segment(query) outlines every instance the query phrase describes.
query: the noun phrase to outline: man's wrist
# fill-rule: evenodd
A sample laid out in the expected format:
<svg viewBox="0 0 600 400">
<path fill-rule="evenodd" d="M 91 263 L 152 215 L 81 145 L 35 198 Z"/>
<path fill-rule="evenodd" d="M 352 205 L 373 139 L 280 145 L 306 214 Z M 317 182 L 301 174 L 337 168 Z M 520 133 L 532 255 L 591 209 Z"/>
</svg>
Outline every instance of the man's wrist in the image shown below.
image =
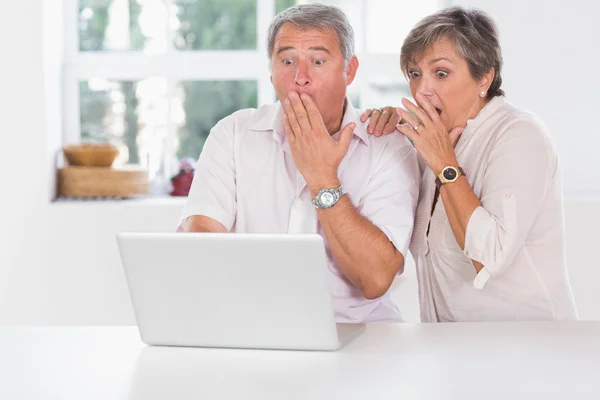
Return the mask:
<svg viewBox="0 0 600 400">
<path fill-rule="evenodd" d="M 337 176 L 326 176 L 322 177 L 316 178 L 307 183 L 308 187 L 313 198 L 318 194 L 320 190 L 325 189 L 333 189 L 338 187 L 342 184 Z"/>
</svg>

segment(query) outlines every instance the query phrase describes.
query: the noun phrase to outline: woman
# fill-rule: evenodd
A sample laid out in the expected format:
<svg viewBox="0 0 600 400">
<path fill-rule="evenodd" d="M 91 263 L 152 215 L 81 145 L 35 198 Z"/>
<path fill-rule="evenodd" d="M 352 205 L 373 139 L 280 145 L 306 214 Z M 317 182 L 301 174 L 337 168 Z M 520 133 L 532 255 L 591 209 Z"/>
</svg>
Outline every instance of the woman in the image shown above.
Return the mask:
<svg viewBox="0 0 600 400">
<path fill-rule="evenodd" d="M 410 249 L 417 266 L 422 322 L 524 320 L 563 320 L 578 319 L 566 266 L 562 189 L 556 149 L 545 127 L 535 116 L 517 108 L 506 101 L 501 86 L 502 57 L 496 26 L 489 16 L 480 11 L 451 7 L 425 18 L 414 27 L 404 42 L 401 52 L 401 69 L 408 79 L 415 104 L 405 98 L 397 112 L 401 122 L 396 128 L 412 141 L 423 168 L 421 190 Z M 363 116 L 363 121 L 373 113 L 380 121 L 371 121 L 372 133 L 381 134 L 390 119 L 388 107 L 388 115 L 378 115 L 381 110 L 367 111 Z"/>
</svg>

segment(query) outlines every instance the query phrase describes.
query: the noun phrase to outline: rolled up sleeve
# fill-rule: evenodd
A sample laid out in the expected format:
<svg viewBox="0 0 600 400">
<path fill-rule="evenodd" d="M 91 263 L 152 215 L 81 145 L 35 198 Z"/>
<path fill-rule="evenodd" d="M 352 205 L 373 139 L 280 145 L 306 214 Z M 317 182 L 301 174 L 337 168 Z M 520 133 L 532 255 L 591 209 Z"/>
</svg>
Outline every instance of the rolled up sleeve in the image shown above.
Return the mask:
<svg viewBox="0 0 600 400">
<path fill-rule="evenodd" d="M 390 139 L 378 162 L 359 205 L 360 214 L 380 229 L 388 238 L 399 252 L 406 257 L 408 247 L 413 228 L 414 216 L 419 194 L 419 170 L 416 153 L 406 138 L 398 134 L 391 134 L 397 137 Z"/>
<path fill-rule="evenodd" d="M 475 209 L 468 222 L 465 239 L 464 254 L 471 259 L 481 263 L 484 267 L 478 274 L 473 283 L 476 288 L 481 289 L 489 279 L 501 273 L 512 263 L 523 246 L 547 195 L 550 183 L 557 173 L 557 159 L 553 145 L 541 126 L 534 121 L 518 121 L 510 126 L 499 139 L 491 153 L 490 159 L 486 169 L 480 201 L 482 205 Z"/>
<path fill-rule="evenodd" d="M 219 222 L 229 231 L 235 222 L 237 208 L 236 195 L 236 183 L 234 153 L 234 115 L 220 121 L 211 131 L 207 138 L 198 160 L 193 181 L 190 190 L 186 204 L 182 213 L 179 231 L 187 218 L 194 215 L 202 215 L 213 219 Z"/>
</svg>

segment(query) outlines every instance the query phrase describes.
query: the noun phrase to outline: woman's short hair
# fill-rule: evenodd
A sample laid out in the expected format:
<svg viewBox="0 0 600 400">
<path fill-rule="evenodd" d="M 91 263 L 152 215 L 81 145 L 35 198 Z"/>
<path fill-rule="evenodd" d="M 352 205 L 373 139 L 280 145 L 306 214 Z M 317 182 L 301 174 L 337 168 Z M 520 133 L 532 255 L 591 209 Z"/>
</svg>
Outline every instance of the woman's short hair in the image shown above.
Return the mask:
<svg viewBox="0 0 600 400">
<path fill-rule="evenodd" d="M 502 82 L 501 71 L 503 62 L 499 40 L 499 34 L 495 23 L 489 15 L 482 11 L 474 9 L 468 9 L 458 6 L 451 6 L 424 18 L 410 31 L 402 46 L 400 60 L 401 68 L 404 74 L 408 75 L 408 67 L 411 62 L 415 62 L 427 50 L 435 43 L 442 39 L 447 39 L 454 43 L 456 52 L 466 60 L 472 77 L 476 80 L 480 79 L 493 68 L 495 73 L 492 83 L 487 92 L 487 99 L 505 94 L 501 87 Z"/>
</svg>

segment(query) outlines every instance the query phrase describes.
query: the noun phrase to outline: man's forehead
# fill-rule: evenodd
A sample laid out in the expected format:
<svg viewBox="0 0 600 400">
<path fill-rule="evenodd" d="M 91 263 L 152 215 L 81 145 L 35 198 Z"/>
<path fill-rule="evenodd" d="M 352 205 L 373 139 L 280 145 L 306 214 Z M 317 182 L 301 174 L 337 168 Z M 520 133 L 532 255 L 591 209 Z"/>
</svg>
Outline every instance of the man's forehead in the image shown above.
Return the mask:
<svg viewBox="0 0 600 400">
<path fill-rule="evenodd" d="M 279 30 L 275 38 L 275 48 L 284 47 L 295 47 L 299 46 L 306 47 L 323 47 L 333 52 L 338 45 L 339 41 L 336 33 L 334 29 L 305 28 L 301 28 L 289 23 L 285 23 Z"/>
</svg>

